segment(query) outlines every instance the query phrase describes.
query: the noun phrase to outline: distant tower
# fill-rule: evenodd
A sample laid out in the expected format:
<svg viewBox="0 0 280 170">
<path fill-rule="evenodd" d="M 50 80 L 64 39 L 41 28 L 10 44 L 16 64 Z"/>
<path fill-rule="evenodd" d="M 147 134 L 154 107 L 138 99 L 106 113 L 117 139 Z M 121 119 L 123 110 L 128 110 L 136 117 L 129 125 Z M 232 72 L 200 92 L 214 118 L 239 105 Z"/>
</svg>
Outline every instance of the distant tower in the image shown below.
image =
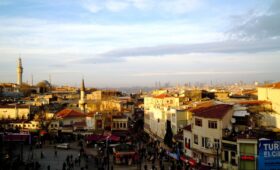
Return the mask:
<svg viewBox="0 0 280 170">
<path fill-rule="evenodd" d="M 80 92 L 79 109 L 80 108 L 84 113 L 85 111 L 86 100 L 85 97 L 85 88 L 84 79 L 82 79 L 82 82 Z"/>
<path fill-rule="evenodd" d="M 17 83 L 18 85 L 22 85 L 22 78 L 23 70 L 21 58 L 18 58 L 17 73 Z"/>
</svg>

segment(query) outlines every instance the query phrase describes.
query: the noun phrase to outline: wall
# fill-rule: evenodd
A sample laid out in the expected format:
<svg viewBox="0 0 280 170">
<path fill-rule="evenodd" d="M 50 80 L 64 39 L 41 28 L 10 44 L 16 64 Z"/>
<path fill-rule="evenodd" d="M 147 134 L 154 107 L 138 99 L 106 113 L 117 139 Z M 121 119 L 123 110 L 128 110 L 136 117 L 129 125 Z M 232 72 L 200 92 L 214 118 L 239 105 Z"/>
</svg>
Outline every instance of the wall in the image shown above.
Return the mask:
<svg viewBox="0 0 280 170">
<path fill-rule="evenodd" d="M 10 118 L 11 119 L 15 119 L 17 118 L 22 119 L 23 116 L 25 120 L 26 118 L 27 120 L 30 111 L 28 107 L 26 108 L 0 108 L 0 119 L 6 119 Z"/>
<path fill-rule="evenodd" d="M 280 89 L 278 88 L 267 88 L 259 87 L 258 90 L 258 100 L 264 100 L 271 101 L 272 105 L 272 109 L 276 112 L 280 114 Z"/>
</svg>

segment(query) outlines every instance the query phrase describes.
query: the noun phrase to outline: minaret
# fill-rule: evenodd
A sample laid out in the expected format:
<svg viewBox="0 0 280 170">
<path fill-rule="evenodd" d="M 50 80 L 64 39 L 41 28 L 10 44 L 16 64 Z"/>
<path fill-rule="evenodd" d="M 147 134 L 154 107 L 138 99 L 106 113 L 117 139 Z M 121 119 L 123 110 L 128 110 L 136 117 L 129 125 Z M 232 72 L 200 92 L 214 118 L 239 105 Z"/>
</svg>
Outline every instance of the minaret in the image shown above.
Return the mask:
<svg viewBox="0 0 280 170">
<path fill-rule="evenodd" d="M 79 109 L 80 108 L 84 113 L 85 111 L 85 107 L 86 103 L 85 98 L 85 90 L 84 79 L 82 79 L 82 82 L 80 92 Z"/>
<path fill-rule="evenodd" d="M 21 58 L 18 58 L 17 73 L 17 83 L 18 85 L 22 85 L 22 76 L 23 70 Z"/>
</svg>

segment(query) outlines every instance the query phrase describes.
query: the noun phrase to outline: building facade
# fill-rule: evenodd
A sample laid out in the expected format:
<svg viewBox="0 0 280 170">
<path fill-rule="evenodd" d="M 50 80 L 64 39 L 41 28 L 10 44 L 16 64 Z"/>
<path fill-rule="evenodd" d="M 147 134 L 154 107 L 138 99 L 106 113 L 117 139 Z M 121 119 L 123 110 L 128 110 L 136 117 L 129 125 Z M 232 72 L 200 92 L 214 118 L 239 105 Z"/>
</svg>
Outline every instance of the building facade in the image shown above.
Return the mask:
<svg viewBox="0 0 280 170">
<path fill-rule="evenodd" d="M 223 135 L 223 129 L 227 128 L 230 123 L 231 125 L 231 120 L 233 111 L 232 109 L 232 105 L 220 104 L 211 106 L 207 107 L 204 107 L 192 110 L 193 116 L 192 120 L 192 124 L 184 129 L 184 150 L 186 155 L 195 159 L 205 165 L 217 167 L 217 161 L 219 166 L 221 161 L 219 158 L 221 154 L 221 143 Z"/>
</svg>

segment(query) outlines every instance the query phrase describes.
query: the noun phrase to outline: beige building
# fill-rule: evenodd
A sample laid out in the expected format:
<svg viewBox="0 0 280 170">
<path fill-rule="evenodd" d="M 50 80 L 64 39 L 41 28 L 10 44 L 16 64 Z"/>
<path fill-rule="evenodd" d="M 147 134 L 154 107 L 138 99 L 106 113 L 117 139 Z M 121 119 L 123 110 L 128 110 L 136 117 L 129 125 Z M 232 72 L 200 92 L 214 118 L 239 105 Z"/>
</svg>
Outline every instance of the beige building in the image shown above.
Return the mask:
<svg viewBox="0 0 280 170">
<path fill-rule="evenodd" d="M 169 110 L 168 116 L 168 120 L 171 120 L 171 126 L 173 133 L 173 134 L 177 134 L 178 132 L 179 131 L 183 129 L 186 125 L 191 123 L 192 117 L 192 116 L 191 112 L 188 112 L 188 110 L 184 108 L 180 108 L 176 109 L 173 108 Z"/>
<path fill-rule="evenodd" d="M 166 122 L 168 119 L 167 117 L 169 112 L 171 108 L 179 108 L 180 104 L 180 98 L 178 97 L 174 97 L 163 93 L 159 95 L 146 97 L 144 99 L 144 130 L 154 136 L 162 140 L 164 137 L 166 130 Z"/>
<path fill-rule="evenodd" d="M 17 128 L 24 129 L 30 131 L 35 130 L 39 130 L 41 128 L 40 125 L 39 121 L 31 121 L 25 122 L 27 121 L 21 121 L 23 122 L 11 123 L 10 122 L 10 127 L 15 128 L 13 129 Z"/>
<path fill-rule="evenodd" d="M 113 100 L 109 100 L 93 101 L 87 101 L 87 105 L 86 107 L 89 112 L 121 112 L 123 108 L 122 102 L 118 100 L 112 99 Z"/>
<path fill-rule="evenodd" d="M 73 132 L 74 128 L 73 126 L 78 123 L 84 122 L 86 121 L 85 116 L 85 114 L 81 112 L 71 109 L 63 109 L 55 114 L 55 118 L 57 118 L 51 122 L 48 128 L 50 129 L 48 130 L 61 130 L 61 132 L 66 132 L 70 133 Z"/>
<path fill-rule="evenodd" d="M 124 115 L 116 115 L 112 116 L 112 121 L 111 130 L 113 131 L 118 130 L 116 131 L 120 130 L 124 131 L 128 130 L 128 117 Z"/>
<path fill-rule="evenodd" d="M 39 95 L 35 97 L 33 105 L 38 106 L 46 105 L 50 104 L 50 103 L 54 96 L 51 94 L 47 94 L 49 95 Z"/>
<path fill-rule="evenodd" d="M 0 106 L 0 118 L 1 120 L 8 119 L 28 119 L 28 117 L 30 113 L 30 106 L 26 105 L 2 105 L 4 106 Z"/>
<path fill-rule="evenodd" d="M 263 100 L 270 101 L 272 104 L 272 110 L 279 114 L 280 114 L 280 82 L 272 84 L 270 84 L 265 86 L 259 87 L 258 88 L 258 100 Z"/>
<path fill-rule="evenodd" d="M 98 91 L 93 91 L 92 93 L 87 95 L 87 100 L 100 100 L 98 101 L 103 100 L 110 99 L 118 97 L 120 94 L 120 92 L 112 90 L 96 90 Z"/>
<path fill-rule="evenodd" d="M 103 130 L 104 128 L 105 118 L 103 114 L 101 113 L 95 112 L 91 112 L 86 115 L 86 125 L 88 130 Z"/>
<path fill-rule="evenodd" d="M 186 155 L 191 157 L 195 159 L 203 164 L 212 166 L 216 164 L 216 152 L 221 153 L 221 143 L 223 135 L 223 129 L 227 128 L 231 124 L 231 120 L 233 112 L 232 105 L 220 104 L 207 107 L 203 107 L 196 109 L 192 109 L 193 116 L 191 125 L 184 129 L 184 146 L 185 146 L 184 150 Z"/>
</svg>

